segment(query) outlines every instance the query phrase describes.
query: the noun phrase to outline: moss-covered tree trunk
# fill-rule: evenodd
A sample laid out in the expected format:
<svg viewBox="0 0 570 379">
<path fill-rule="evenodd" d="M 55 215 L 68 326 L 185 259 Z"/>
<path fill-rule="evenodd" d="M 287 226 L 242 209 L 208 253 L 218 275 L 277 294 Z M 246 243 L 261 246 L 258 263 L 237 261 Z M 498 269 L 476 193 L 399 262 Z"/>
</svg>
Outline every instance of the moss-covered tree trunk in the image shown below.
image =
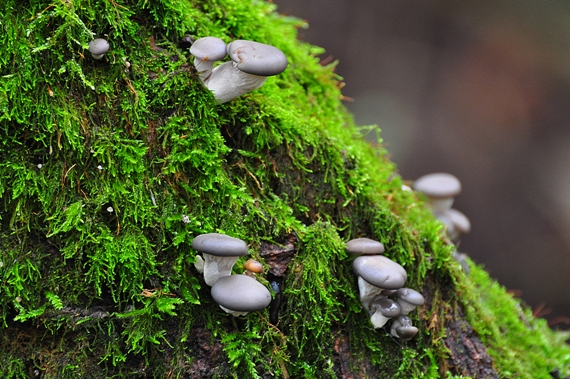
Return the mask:
<svg viewBox="0 0 570 379">
<path fill-rule="evenodd" d="M 451 257 L 453 248 L 444 238 L 440 226 L 398 175 L 381 147 L 366 143 L 341 104 L 341 85 L 332 65 L 323 67 L 315 56 L 321 50 L 295 40 L 300 21 L 277 15 L 274 5 L 255 0 L 54 0 L 4 1 L 0 7 L 0 372 L 1 378 L 259 378 L 434 378 L 438 377 L 541 378 L 569 375 L 570 353 L 564 334 L 552 332 L 473 264 L 467 275 Z M 403 265 L 408 273 L 407 285 L 422 292 L 427 302 L 411 316 L 420 333 L 408 343 L 392 338 L 385 329 L 374 330 L 358 300 L 358 287 L 343 243 L 353 237 L 368 237 L 384 242 L 387 256 Z M 221 311 L 194 265 L 193 237 L 204 232 L 220 232 L 246 240 L 251 256 L 264 263 L 267 271 L 257 279 L 268 287 L 281 289 L 269 309 L 237 318 Z M 188 51 L 189 36 L 201 37 L 211 35 L 228 41 L 247 39 L 274 45 L 283 51 L 290 61 L 287 70 L 250 94 L 220 105 L 200 82 Z M 102 60 L 93 60 L 86 47 L 95 36 L 107 39 L 112 47 Z"/>
</svg>

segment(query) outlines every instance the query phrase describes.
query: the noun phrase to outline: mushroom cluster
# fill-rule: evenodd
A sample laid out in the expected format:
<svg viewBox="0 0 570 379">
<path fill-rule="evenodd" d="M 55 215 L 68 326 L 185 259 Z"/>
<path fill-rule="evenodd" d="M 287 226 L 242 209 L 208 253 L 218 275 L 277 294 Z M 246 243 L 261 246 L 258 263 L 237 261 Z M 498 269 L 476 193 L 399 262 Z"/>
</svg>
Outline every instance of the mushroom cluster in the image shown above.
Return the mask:
<svg viewBox="0 0 570 379">
<path fill-rule="evenodd" d="M 454 243 L 458 242 L 461 235 L 471 232 L 471 225 L 469 219 L 461 212 L 452 208 L 455 197 L 460 194 L 462 187 L 458 178 L 448 173 L 433 173 L 422 176 L 413 183 L 413 188 L 427 196 L 433 213 L 446 227 L 446 232 L 448 236 Z"/>
<path fill-rule="evenodd" d="M 262 86 L 268 76 L 276 75 L 284 71 L 288 64 L 287 59 L 283 52 L 274 46 L 247 40 L 236 40 L 226 45 L 222 40 L 216 37 L 204 37 L 195 41 L 190 48 L 190 52 L 194 57 L 194 65 L 202 82 L 213 94 L 218 103 L 224 103 Z M 214 62 L 223 60 L 227 54 L 231 59 L 214 68 Z"/>
<path fill-rule="evenodd" d="M 212 287 L 211 292 L 213 298 L 224 311 L 235 316 L 245 315 L 250 312 L 257 311 L 265 308 L 271 303 L 271 295 L 268 289 L 256 280 L 254 274 L 263 272 L 263 266 L 258 261 L 248 260 L 245 266 L 247 275 L 241 274 L 231 275 L 232 270 L 239 257 L 249 254 L 247 245 L 243 240 L 218 233 L 208 233 L 196 236 L 192 242 L 192 247 L 203 255 L 203 258 L 197 254 L 195 266 L 198 271 L 203 274 L 206 284 Z"/>
<path fill-rule="evenodd" d="M 368 313 L 374 328 L 381 328 L 392 318 L 397 317 L 392 324 L 391 335 L 406 341 L 417 335 L 418 329 L 411 324 L 411 320 L 407 315 L 419 305 L 424 304 L 424 298 L 420 293 L 412 289 L 403 287 L 407 279 L 407 273 L 403 267 L 397 263 L 382 255 L 384 248 L 383 243 L 367 238 L 357 238 L 346 242 L 347 253 L 358 256 L 353 260 L 353 270 L 357 275 L 361 304 Z M 390 299 L 392 295 L 396 300 Z"/>
<path fill-rule="evenodd" d="M 454 245 L 458 246 L 461 235 L 469 233 L 471 229 L 471 224 L 466 215 L 452 207 L 455 198 L 461 191 L 462 187 L 458 178 L 448 173 L 431 173 L 423 176 L 417 179 L 413 184 L 415 190 L 422 193 L 428 197 L 430 206 L 435 217 L 443 223 L 446 228 L 446 234 Z M 468 274 L 469 268 L 465 259 L 465 254 L 461 253 L 456 250 L 453 254 L 454 259 L 459 262 L 463 270 Z"/>
</svg>

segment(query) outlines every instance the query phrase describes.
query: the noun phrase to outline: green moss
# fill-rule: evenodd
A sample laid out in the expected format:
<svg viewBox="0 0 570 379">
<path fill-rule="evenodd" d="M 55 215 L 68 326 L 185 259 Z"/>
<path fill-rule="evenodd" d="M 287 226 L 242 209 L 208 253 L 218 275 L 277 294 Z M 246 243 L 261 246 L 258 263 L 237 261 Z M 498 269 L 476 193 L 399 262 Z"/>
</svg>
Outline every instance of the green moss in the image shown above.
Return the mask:
<svg viewBox="0 0 570 379">
<path fill-rule="evenodd" d="M 465 277 L 451 260 L 452 248 L 441 238 L 441 227 L 412 191 L 407 191 L 380 144 L 369 145 L 360 136 L 376 127 L 357 128 L 341 103 L 341 83 L 332 65 L 322 66 L 315 56 L 323 50 L 297 41 L 296 30 L 303 22 L 276 14 L 274 5 L 257 1 L 151 1 L 29 0 L 25 4 L 12 0 L 1 5 L 0 34 L 0 287 L 0 376 L 12 379 L 33 376 L 36 369 L 44 378 L 131 377 L 184 377 L 191 374 L 206 377 L 337 377 L 348 370 L 368 378 L 411 378 L 460 377 L 442 373 L 448 352 L 443 342 L 445 314 L 457 303 L 466 307 L 468 317 L 489 348 L 497 368 L 504 377 L 545 377 L 549 369 L 567 370 L 569 355 L 563 334 L 553 333 L 527 313 L 528 328 L 518 325 L 519 305 L 475 268 L 472 277 Z M 278 325 L 270 324 L 267 310 L 236 319 L 220 310 L 193 265 L 192 239 L 201 232 L 223 232 L 246 240 L 254 257 L 262 241 L 282 242 L 287 235 L 297 235 L 296 255 L 283 282 L 285 299 Z M 383 241 L 387 256 L 401 263 L 409 273 L 408 285 L 429 292 L 429 304 L 411 316 L 422 332 L 413 340 L 402 345 L 383 330 L 374 330 L 358 301 L 356 281 L 343 242 L 359 235 Z M 202 85 L 194 72 L 188 51 L 179 46 L 179 39 L 188 34 L 199 37 L 213 34 L 227 41 L 242 38 L 273 44 L 285 52 L 291 65 L 284 73 L 267 81 L 263 88 L 220 106 Z M 112 48 L 102 61 L 94 61 L 85 48 L 94 35 L 107 37 Z M 513 352 L 530 357 L 510 364 Z M 507 323 L 500 326 L 495 320 L 501 312 Z M 475 288 L 490 289 L 483 297 Z"/>
</svg>

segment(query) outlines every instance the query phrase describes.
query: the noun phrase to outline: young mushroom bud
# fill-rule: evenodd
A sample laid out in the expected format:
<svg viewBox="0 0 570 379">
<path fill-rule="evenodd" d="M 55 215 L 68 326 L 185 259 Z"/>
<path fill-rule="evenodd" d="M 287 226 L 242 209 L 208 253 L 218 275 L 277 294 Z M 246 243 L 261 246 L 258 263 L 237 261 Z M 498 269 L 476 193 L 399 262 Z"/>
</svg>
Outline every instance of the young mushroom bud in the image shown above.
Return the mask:
<svg viewBox="0 0 570 379">
<path fill-rule="evenodd" d="M 255 274 L 263 273 L 264 269 L 262 264 L 256 260 L 252 259 L 248 259 L 244 264 L 244 269 L 245 267 L 246 271 L 244 274 L 248 276 L 255 277 Z"/>
<path fill-rule="evenodd" d="M 196 236 L 192 243 L 192 247 L 203 254 L 204 259 L 203 270 L 204 278 L 207 285 L 212 286 L 219 278 L 230 275 L 233 267 L 239 257 L 248 254 L 248 248 L 246 243 L 239 239 L 222 234 L 216 233 L 209 233 Z"/>
<path fill-rule="evenodd" d="M 102 59 L 105 54 L 109 51 L 110 46 L 107 40 L 106 40 L 102 38 L 98 38 L 91 41 L 89 43 L 89 51 L 94 59 L 98 60 Z"/>
<path fill-rule="evenodd" d="M 418 306 L 422 305 L 425 301 L 424 297 L 418 292 L 412 289 L 408 288 L 401 288 L 396 291 L 397 301 L 401 308 L 401 314 L 406 315 L 412 311 Z"/>
<path fill-rule="evenodd" d="M 224 311 L 235 316 L 245 315 L 250 312 L 261 310 L 267 307 L 271 301 L 271 295 L 268 289 L 255 279 L 245 275 L 238 274 L 222 277 L 211 287 L 211 294 L 214 299 Z"/>
<path fill-rule="evenodd" d="M 404 315 L 400 315 L 392 322 L 390 334 L 395 337 L 404 340 L 402 341 L 407 341 L 413 338 L 418 332 L 418 328 L 413 326 L 410 318 Z"/>
<path fill-rule="evenodd" d="M 218 103 L 224 103 L 262 86 L 268 76 L 276 75 L 284 71 L 288 64 L 287 60 L 282 51 L 273 46 L 252 41 L 244 40 L 236 40 L 227 45 L 227 52 L 231 60 L 230 62 L 226 62 L 213 69 L 210 77 L 208 81 L 207 86 L 213 93 Z"/>
<path fill-rule="evenodd" d="M 450 209 L 453 204 L 455 198 L 461 191 L 461 184 L 458 178 L 448 173 L 433 173 L 422 176 L 413 183 L 413 188 L 417 191 L 422 193 L 428 197 L 433 213 L 441 212 Z"/>
<path fill-rule="evenodd" d="M 204 37 L 195 41 L 190 48 L 190 52 L 194 57 L 194 65 L 198 73 L 200 80 L 207 86 L 208 81 L 213 69 L 214 62 L 224 59 L 226 55 L 226 45 L 224 41 L 216 37 Z"/>
</svg>

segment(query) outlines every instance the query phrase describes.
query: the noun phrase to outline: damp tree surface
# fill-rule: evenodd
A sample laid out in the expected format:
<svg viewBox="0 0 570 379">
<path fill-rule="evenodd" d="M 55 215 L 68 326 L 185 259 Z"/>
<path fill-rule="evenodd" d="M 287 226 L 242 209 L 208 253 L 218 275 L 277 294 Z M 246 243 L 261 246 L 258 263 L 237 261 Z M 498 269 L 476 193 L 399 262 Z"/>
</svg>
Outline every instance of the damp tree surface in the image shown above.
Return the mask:
<svg viewBox="0 0 570 379">
<path fill-rule="evenodd" d="M 570 376 L 570 353 L 565 334 L 554 332 L 470 261 L 468 274 L 450 257 L 454 249 L 421 199 L 400 179 L 380 143 L 368 144 L 359 136 L 375 127 L 357 127 L 342 105 L 341 82 L 332 65 L 321 65 L 317 56 L 322 50 L 296 40 L 296 29 L 305 25 L 301 20 L 280 16 L 273 4 L 260 1 L 217 0 L 203 1 L 165 0 L 124 1 L 56 0 L 3 1 L 0 7 L 0 346 L 0 378 L 292 378 L 546 378 Z M 354 237 L 368 237 L 384 243 L 386 256 L 402 265 L 409 275 L 406 285 L 421 292 L 427 302 L 410 315 L 420 333 L 408 343 L 390 337 L 385 329 L 374 329 L 359 302 L 356 279 L 344 243 Z M 250 256 L 265 264 L 266 272 L 257 279 L 270 289 L 273 281 L 281 287 L 270 308 L 240 318 L 225 314 L 211 298 L 210 290 L 194 267 L 196 252 L 190 246 L 195 235 L 212 232 L 224 233 L 247 241 Z M 192 38 L 215 36 L 225 40 L 247 39 L 276 46 L 287 55 L 289 67 L 258 90 L 220 105 L 200 81 L 188 52 Z M 97 37 L 107 39 L 111 48 L 101 60 L 94 60 L 86 48 Z M 246 257 L 240 259 L 233 272 L 240 273 Z"/>
</svg>

